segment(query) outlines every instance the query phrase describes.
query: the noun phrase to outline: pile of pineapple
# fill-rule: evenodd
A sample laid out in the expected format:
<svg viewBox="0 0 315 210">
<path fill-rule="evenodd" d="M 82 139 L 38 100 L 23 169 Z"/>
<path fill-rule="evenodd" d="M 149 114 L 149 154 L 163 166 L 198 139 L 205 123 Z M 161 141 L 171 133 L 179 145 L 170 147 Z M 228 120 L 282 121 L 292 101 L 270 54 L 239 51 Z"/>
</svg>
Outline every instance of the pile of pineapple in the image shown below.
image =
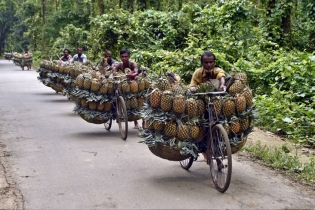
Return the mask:
<svg viewBox="0 0 315 210">
<path fill-rule="evenodd" d="M 147 128 L 139 131 L 139 135 L 144 139 L 142 143 L 146 144 L 150 147 L 155 147 L 159 144 L 169 147 L 170 150 L 179 151 L 183 156 L 188 155 L 197 156 L 203 143 L 206 129 L 209 123 L 205 116 L 207 97 L 193 96 L 187 88 L 181 84 L 173 84 L 167 77 L 163 76 L 157 80 L 157 82 L 152 85 L 142 112 L 142 117 L 146 120 Z M 237 152 L 245 144 L 247 135 L 251 132 L 252 128 L 251 123 L 253 118 L 252 99 L 252 92 L 247 85 L 247 78 L 245 74 L 240 73 L 233 76 L 234 81 L 227 90 L 228 94 L 222 97 L 216 96 L 213 100 L 214 106 L 213 115 L 222 123 L 228 134 L 233 152 Z M 209 92 L 214 91 L 214 87 L 210 82 L 200 85 L 198 92 Z M 172 157 L 161 157 L 172 161 Z"/>
<path fill-rule="evenodd" d="M 12 59 L 15 65 L 20 66 L 26 66 L 30 63 L 32 63 L 33 59 L 33 55 L 30 53 L 29 55 L 25 55 L 25 56 L 22 54 L 15 52 L 12 54 L 13 58 Z"/>
<path fill-rule="evenodd" d="M 58 92 L 63 92 L 63 91 L 67 92 L 68 88 L 74 88 L 75 86 L 75 82 L 76 76 L 82 73 L 83 72 L 88 71 L 90 67 L 84 65 L 80 65 L 78 62 L 74 62 L 74 64 L 64 63 L 58 60 L 50 61 L 45 60 L 40 63 L 40 67 L 37 72 L 39 73 L 39 75 L 38 79 L 45 85 L 52 88 L 53 89 Z"/>
<path fill-rule="evenodd" d="M 127 111 L 128 117 L 128 121 L 132 121 L 141 119 L 141 115 L 140 110 L 143 106 L 145 101 L 145 96 L 151 84 L 151 79 L 147 76 L 147 71 L 143 71 L 139 76 L 137 76 L 135 80 L 123 79 L 120 82 L 118 88 L 124 99 Z M 116 74 L 124 75 L 121 71 Z"/>
<path fill-rule="evenodd" d="M 139 75 L 137 79 L 132 81 L 126 79 L 125 73 L 118 72 L 113 76 L 121 76 L 119 79 L 109 78 L 97 71 L 91 70 L 87 72 L 80 74 L 76 77 L 75 86 L 77 87 L 70 89 L 69 94 L 71 99 L 76 102 L 75 112 L 88 122 L 98 124 L 105 122 L 110 118 L 115 119 L 116 115 L 113 108 L 116 98 L 114 91 L 114 85 L 116 83 L 125 101 L 128 115 L 128 120 L 133 121 L 141 118 L 139 109 L 144 105 L 144 96 L 147 90 L 150 85 L 148 77 L 144 74 Z"/>
<path fill-rule="evenodd" d="M 4 53 L 4 59 L 7 60 L 11 60 L 13 56 L 13 54 L 11 53 Z"/>
</svg>

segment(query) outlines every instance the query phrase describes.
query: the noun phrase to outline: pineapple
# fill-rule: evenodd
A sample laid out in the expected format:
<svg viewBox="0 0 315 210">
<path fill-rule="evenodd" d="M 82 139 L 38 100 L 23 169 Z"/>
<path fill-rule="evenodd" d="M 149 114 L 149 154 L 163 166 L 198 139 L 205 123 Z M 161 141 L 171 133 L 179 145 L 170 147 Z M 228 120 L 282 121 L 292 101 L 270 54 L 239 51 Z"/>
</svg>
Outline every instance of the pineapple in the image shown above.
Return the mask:
<svg viewBox="0 0 315 210">
<path fill-rule="evenodd" d="M 204 140 L 205 130 L 203 127 L 199 127 L 199 132 L 198 136 L 197 141 L 200 142 Z"/>
<path fill-rule="evenodd" d="M 97 103 L 93 101 L 91 102 L 89 102 L 89 109 L 91 110 L 95 110 L 97 106 Z"/>
<path fill-rule="evenodd" d="M 155 131 L 160 132 L 164 130 L 164 123 L 160 121 L 156 120 L 153 121 L 153 126 Z"/>
<path fill-rule="evenodd" d="M 137 93 L 139 91 L 139 87 L 137 82 L 134 80 L 132 81 L 131 81 L 129 85 L 130 85 L 130 89 L 132 93 Z"/>
<path fill-rule="evenodd" d="M 138 80 L 139 91 L 143 91 L 145 88 L 145 83 L 144 79 L 139 79 L 141 80 Z"/>
<path fill-rule="evenodd" d="M 99 111 L 105 110 L 104 109 L 105 105 L 106 104 L 102 103 L 103 104 L 97 103 L 97 105 L 96 109 Z"/>
<path fill-rule="evenodd" d="M 94 79 L 96 78 L 92 79 L 91 86 L 91 91 L 97 92 L 97 90 L 98 92 L 100 88 L 100 84 L 98 80 L 99 79 Z"/>
<path fill-rule="evenodd" d="M 250 125 L 249 118 L 247 115 L 245 118 L 240 120 L 240 131 L 242 131 L 242 132 L 247 130 L 248 129 Z"/>
<path fill-rule="evenodd" d="M 69 71 L 70 76 L 75 77 L 75 68 L 72 66 L 70 66 Z"/>
<path fill-rule="evenodd" d="M 236 134 L 239 132 L 240 132 L 241 126 L 239 119 L 237 117 L 233 116 L 230 123 L 230 127 L 232 132 Z"/>
<path fill-rule="evenodd" d="M 93 70 L 89 71 L 89 72 L 92 77 L 93 78 L 97 78 L 97 74 L 95 70 Z"/>
<path fill-rule="evenodd" d="M 167 112 L 168 112 L 172 109 L 173 101 L 172 92 L 167 90 L 165 91 L 164 91 L 161 98 L 161 102 L 160 106 L 162 110 L 162 111 Z"/>
<path fill-rule="evenodd" d="M 75 88 L 76 87 L 76 83 L 75 82 L 71 82 L 70 86 L 72 87 L 70 88 Z"/>
<path fill-rule="evenodd" d="M 138 98 L 138 107 L 140 107 L 144 106 L 144 104 L 145 100 L 143 96 L 142 96 Z"/>
<path fill-rule="evenodd" d="M 247 80 L 247 75 L 244 73 L 238 72 L 235 77 L 235 79 L 237 79 L 241 81 L 245 84 L 246 84 Z"/>
<path fill-rule="evenodd" d="M 76 68 L 78 69 L 75 69 L 75 77 L 76 77 L 81 74 L 82 74 L 82 70 L 80 68 Z"/>
<path fill-rule="evenodd" d="M 81 105 L 84 107 L 88 107 L 88 103 L 85 98 L 82 98 L 81 101 Z"/>
<path fill-rule="evenodd" d="M 243 91 L 242 95 L 245 97 L 246 101 L 246 106 L 250 106 L 252 105 L 252 101 L 253 97 L 252 92 L 247 86 Z"/>
<path fill-rule="evenodd" d="M 187 115 L 189 119 L 190 119 L 194 118 L 197 114 L 197 106 L 196 101 L 192 98 L 191 98 L 185 101 L 185 112 Z"/>
<path fill-rule="evenodd" d="M 104 80 L 103 80 L 100 86 L 100 88 L 99 92 L 102 94 L 106 94 L 107 93 L 108 85 L 105 83 L 108 81 Z"/>
<path fill-rule="evenodd" d="M 112 80 L 108 80 L 107 87 L 107 93 L 109 94 L 113 94 L 114 92 L 114 85 Z"/>
<path fill-rule="evenodd" d="M 181 84 L 174 84 L 173 86 L 172 84 L 172 89 L 175 95 L 185 95 L 186 91 L 187 91 L 187 87 L 186 87 Z"/>
<path fill-rule="evenodd" d="M 137 109 L 138 107 L 138 101 L 136 97 L 132 97 L 130 100 L 130 107 L 133 109 Z"/>
<path fill-rule="evenodd" d="M 235 97 L 235 105 L 237 113 L 241 113 L 245 111 L 246 107 L 246 100 L 244 96 L 242 95 L 237 94 Z"/>
<path fill-rule="evenodd" d="M 182 126 L 178 126 L 177 133 L 177 138 L 180 140 L 187 140 L 189 137 L 189 129 L 187 125 L 186 124 L 182 124 Z"/>
<path fill-rule="evenodd" d="M 222 125 L 225 130 L 228 136 L 229 134 L 230 136 L 231 130 L 231 129 L 228 123 L 226 122 L 224 122 L 223 125 Z"/>
<path fill-rule="evenodd" d="M 145 85 L 145 89 L 149 89 L 150 85 L 151 87 L 151 82 L 149 78 L 145 78 L 144 81 Z"/>
<path fill-rule="evenodd" d="M 200 131 L 200 128 L 198 126 L 194 125 L 190 127 L 189 134 L 190 138 L 194 139 L 198 139 Z"/>
<path fill-rule="evenodd" d="M 130 99 L 125 98 L 127 99 L 123 100 L 125 101 L 125 105 L 127 110 L 129 110 L 131 108 L 131 104 Z"/>
<path fill-rule="evenodd" d="M 171 137 L 172 138 L 176 136 L 177 128 L 177 126 L 175 122 L 173 121 L 167 121 L 164 127 L 164 132 L 167 137 Z"/>
<path fill-rule="evenodd" d="M 200 117 L 204 116 L 205 110 L 205 104 L 203 100 L 199 99 L 197 101 L 196 99 L 197 107 L 197 112 L 198 116 L 202 116 Z"/>
<path fill-rule="evenodd" d="M 221 97 L 214 97 L 212 100 L 213 106 L 213 110 L 212 110 L 214 115 L 218 116 L 221 112 L 222 108 L 222 102 Z"/>
<path fill-rule="evenodd" d="M 185 103 L 184 96 L 180 95 L 178 95 L 174 97 L 173 102 L 173 112 L 177 114 L 183 114 L 185 111 Z"/>
<path fill-rule="evenodd" d="M 127 81 L 123 81 L 125 82 L 122 82 L 122 84 L 121 88 L 123 93 L 129 93 L 131 88 L 130 87 L 130 86 Z"/>
<path fill-rule="evenodd" d="M 234 95 L 241 92 L 243 89 L 245 85 L 244 84 L 241 80 L 235 80 L 231 86 L 229 87 L 228 92 L 233 95 Z"/>
<path fill-rule="evenodd" d="M 154 131 L 154 128 L 153 121 L 146 121 L 147 129 L 153 131 Z"/>
<path fill-rule="evenodd" d="M 88 73 L 84 73 L 83 75 L 84 79 L 83 88 L 87 90 L 89 90 L 91 87 L 91 80 L 92 78 L 90 74 Z"/>
<path fill-rule="evenodd" d="M 159 89 L 159 90 L 163 91 L 171 89 L 171 86 L 169 82 L 166 78 L 159 78 L 158 83 L 157 81 L 157 86 Z"/>
<path fill-rule="evenodd" d="M 153 108 L 157 108 L 159 107 L 161 102 L 162 92 L 159 90 L 155 90 L 150 96 L 150 103 Z"/>
<path fill-rule="evenodd" d="M 224 99 L 223 100 L 223 105 L 222 109 L 223 113 L 226 117 L 228 117 L 234 114 L 235 106 L 234 100 L 232 98 L 228 97 Z"/>
<path fill-rule="evenodd" d="M 104 111 L 109 112 L 111 111 L 112 107 L 112 103 L 110 101 L 106 101 L 104 104 Z"/>
</svg>

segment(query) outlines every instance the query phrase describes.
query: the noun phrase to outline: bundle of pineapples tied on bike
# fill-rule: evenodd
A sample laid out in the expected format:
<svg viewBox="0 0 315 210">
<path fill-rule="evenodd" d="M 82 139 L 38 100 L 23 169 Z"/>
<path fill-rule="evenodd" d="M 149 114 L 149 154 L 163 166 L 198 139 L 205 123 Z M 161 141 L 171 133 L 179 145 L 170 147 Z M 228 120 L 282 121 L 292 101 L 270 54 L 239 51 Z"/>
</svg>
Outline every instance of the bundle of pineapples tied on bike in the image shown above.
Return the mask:
<svg viewBox="0 0 315 210">
<path fill-rule="evenodd" d="M 13 54 L 11 53 L 4 53 L 4 59 L 7 60 L 11 60 L 13 56 Z"/>
<path fill-rule="evenodd" d="M 54 60 L 48 61 L 49 60 L 44 60 L 40 63 L 40 67 L 37 71 L 39 74 L 38 80 L 42 82 L 46 86 L 50 87 L 57 92 L 62 92 L 67 95 L 68 90 L 75 87 L 75 80 L 76 76 L 91 69 L 91 66 L 78 64 L 80 63 L 75 61 L 72 65 L 68 62 L 62 62 L 58 60 Z"/>
<path fill-rule="evenodd" d="M 139 131 L 139 136 L 144 139 L 140 142 L 149 146 L 150 151 L 157 156 L 166 159 L 176 161 L 180 161 L 192 156 L 196 157 L 206 140 L 205 134 L 210 123 L 205 119 L 206 109 L 206 103 L 208 100 L 208 96 L 194 96 L 189 90 L 189 88 L 181 84 L 174 84 L 166 75 L 157 80 L 157 82 L 152 85 L 142 112 L 142 117 L 146 120 L 147 128 Z M 252 92 L 246 84 L 247 80 L 246 74 L 234 74 L 228 80 L 228 94 L 224 96 L 218 96 L 211 99 L 214 105 L 213 114 L 224 127 L 228 134 L 233 153 L 238 151 L 245 145 L 248 135 L 252 129 L 251 123 L 253 118 L 252 99 Z M 199 86 L 196 93 L 214 92 L 217 87 L 211 82 L 206 82 Z"/>
<path fill-rule="evenodd" d="M 109 71 L 104 75 L 97 71 L 92 70 L 86 73 L 80 74 L 76 79 L 76 88 L 73 88 L 69 93 L 71 97 L 75 98 L 76 106 L 74 110 L 79 115 L 88 122 L 98 124 L 105 123 L 110 118 L 115 119 L 116 115 L 114 106 L 116 101 L 115 86 L 116 85 L 121 95 L 125 101 L 129 121 L 140 119 L 140 114 L 139 110 L 142 106 L 144 101 L 144 95 L 146 92 L 146 87 L 149 87 L 149 79 L 146 75 L 146 73 L 140 74 L 137 79 L 132 81 L 128 80 L 124 72 L 118 72 L 114 73 L 113 77 L 109 77 Z"/>
<path fill-rule="evenodd" d="M 129 73 L 130 69 L 126 69 L 125 72 L 126 73 L 118 72 L 118 74 L 122 75 L 123 80 L 122 78 L 120 81 L 118 88 L 121 94 L 124 99 L 126 107 L 128 117 L 128 121 L 133 121 L 141 119 L 141 115 L 140 110 L 143 106 L 145 101 L 145 96 L 147 92 L 147 91 L 151 84 L 151 80 L 148 75 L 147 70 L 147 69 L 143 67 L 139 69 L 141 73 L 133 80 L 128 79 L 128 78 L 124 75 Z"/>
</svg>

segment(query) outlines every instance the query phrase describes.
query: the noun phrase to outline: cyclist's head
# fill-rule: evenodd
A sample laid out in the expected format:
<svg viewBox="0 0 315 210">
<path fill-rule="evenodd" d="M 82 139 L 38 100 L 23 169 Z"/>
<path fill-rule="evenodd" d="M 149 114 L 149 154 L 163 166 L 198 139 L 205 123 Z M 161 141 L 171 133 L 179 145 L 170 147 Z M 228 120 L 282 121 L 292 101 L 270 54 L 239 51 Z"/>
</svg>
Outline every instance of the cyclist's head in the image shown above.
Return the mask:
<svg viewBox="0 0 315 210">
<path fill-rule="evenodd" d="M 213 68 L 214 70 L 215 64 L 215 59 L 216 61 L 215 55 L 211 52 L 207 52 L 209 51 L 205 52 L 201 55 L 201 64 L 203 68 L 206 72 L 211 71 Z"/>
</svg>

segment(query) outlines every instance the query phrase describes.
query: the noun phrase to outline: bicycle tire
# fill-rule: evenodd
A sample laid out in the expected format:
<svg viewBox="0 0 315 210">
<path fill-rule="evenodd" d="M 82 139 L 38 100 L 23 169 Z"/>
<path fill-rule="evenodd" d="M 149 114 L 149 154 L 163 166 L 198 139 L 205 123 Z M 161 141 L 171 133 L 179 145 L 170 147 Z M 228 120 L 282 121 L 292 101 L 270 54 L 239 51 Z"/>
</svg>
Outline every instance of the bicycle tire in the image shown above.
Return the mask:
<svg viewBox="0 0 315 210">
<path fill-rule="evenodd" d="M 221 124 L 217 124 L 211 129 L 213 141 L 210 140 L 210 135 L 208 135 L 208 149 L 207 148 L 208 161 L 210 169 L 210 173 L 214 184 L 216 188 L 219 192 L 224 193 L 228 188 L 230 184 L 232 172 L 232 157 L 230 144 L 228 136 L 226 132 Z"/>
<path fill-rule="evenodd" d="M 192 156 L 184 160 L 180 161 L 180 164 L 183 169 L 188 170 L 189 170 L 193 163 L 194 159 L 194 157 Z"/>
<path fill-rule="evenodd" d="M 104 126 L 107 131 L 110 131 L 112 124 L 112 118 L 109 118 L 107 122 L 104 123 Z"/>
<path fill-rule="evenodd" d="M 124 100 L 122 97 L 123 96 L 118 96 L 117 101 L 117 120 L 119 127 L 120 133 L 123 140 L 125 140 L 127 139 L 128 129 L 128 119 L 126 107 Z"/>
</svg>

